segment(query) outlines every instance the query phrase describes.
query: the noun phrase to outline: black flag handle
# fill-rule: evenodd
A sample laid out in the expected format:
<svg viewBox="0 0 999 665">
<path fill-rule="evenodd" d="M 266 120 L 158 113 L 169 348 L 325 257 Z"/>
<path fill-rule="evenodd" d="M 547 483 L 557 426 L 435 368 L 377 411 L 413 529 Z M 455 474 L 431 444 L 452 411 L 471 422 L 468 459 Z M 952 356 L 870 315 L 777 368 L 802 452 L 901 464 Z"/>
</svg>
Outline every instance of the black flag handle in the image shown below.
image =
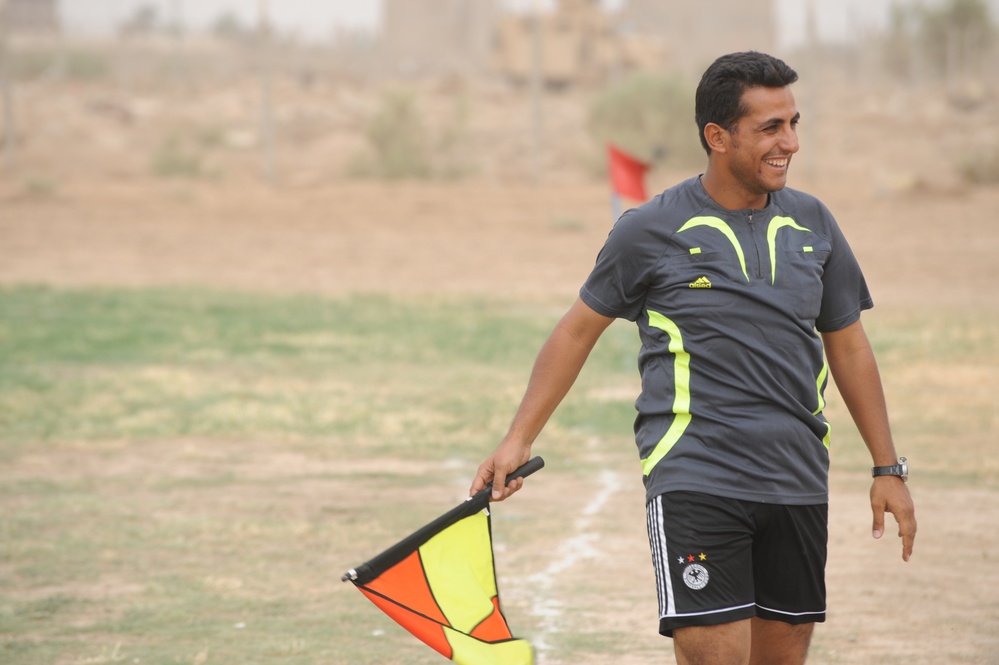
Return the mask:
<svg viewBox="0 0 999 665">
<path fill-rule="evenodd" d="M 538 471 L 544 467 L 545 463 L 543 457 L 535 456 L 506 476 L 506 484 L 508 484 L 513 480 L 520 478 L 524 478 Z M 473 498 L 477 498 L 483 495 L 490 496 L 493 484 L 489 483 L 485 488 L 478 493 Z"/>
<path fill-rule="evenodd" d="M 399 562 L 439 532 L 463 518 L 476 513 L 488 506 L 492 487 L 491 482 L 487 487 L 446 513 L 356 569 L 352 569 L 342 576 L 341 581 L 352 581 L 356 584 L 365 584 Z M 528 476 L 544 467 L 544 460 L 539 456 L 533 458 L 510 473 L 507 477 L 507 482 Z"/>
</svg>

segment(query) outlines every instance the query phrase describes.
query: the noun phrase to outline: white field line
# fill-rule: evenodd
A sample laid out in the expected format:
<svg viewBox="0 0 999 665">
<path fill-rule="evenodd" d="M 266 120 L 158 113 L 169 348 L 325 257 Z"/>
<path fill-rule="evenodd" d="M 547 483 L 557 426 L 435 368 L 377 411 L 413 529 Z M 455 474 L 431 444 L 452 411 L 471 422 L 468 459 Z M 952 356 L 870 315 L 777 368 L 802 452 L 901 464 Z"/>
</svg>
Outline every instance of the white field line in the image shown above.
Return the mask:
<svg viewBox="0 0 999 665">
<path fill-rule="evenodd" d="M 563 611 L 563 604 L 554 591 L 561 574 L 583 561 L 598 558 L 600 551 L 596 544 L 600 535 L 592 531 L 593 517 L 603 510 L 613 495 L 621 489 L 621 481 L 614 472 L 606 470 L 600 474 L 597 486 L 601 488 L 591 499 L 575 522 L 573 528 L 574 535 L 554 549 L 559 555 L 545 570 L 528 577 L 528 587 L 534 589 L 532 595 L 535 600 L 531 607 L 531 613 L 539 619 L 539 633 L 532 640 L 540 662 L 544 661 L 545 654 L 552 649 L 546 637 L 559 632 Z"/>
</svg>

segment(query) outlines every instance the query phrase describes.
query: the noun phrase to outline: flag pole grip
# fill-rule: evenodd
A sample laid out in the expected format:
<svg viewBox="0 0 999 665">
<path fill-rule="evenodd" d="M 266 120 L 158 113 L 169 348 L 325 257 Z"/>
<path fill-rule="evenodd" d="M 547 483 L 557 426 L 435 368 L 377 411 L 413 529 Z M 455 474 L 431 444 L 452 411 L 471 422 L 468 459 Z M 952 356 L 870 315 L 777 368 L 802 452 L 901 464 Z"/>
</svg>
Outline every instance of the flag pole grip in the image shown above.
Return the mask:
<svg viewBox="0 0 999 665">
<path fill-rule="evenodd" d="M 524 478 L 536 472 L 544 467 L 545 463 L 543 457 L 535 456 L 506 476 L 506 485 L 512 481 L 519 478 Z M 479 494 L 491 494 L 493 484 L 489 483 Z"/>
<path fill-rule="evenodd" d="M 358 585 L 363 585 L 375 578 L 383 572 L 401 561 L 439 532 L 458 521 L 487 507 L 490 499 L 492 484 L 488 486 L 446 513 L 359 567 L 350 570 L 341 577 L 341 581 L 351 581 Z M 536 456 L 507 475 L 507 482 L 530 475 L 544 467 L 544 460 L 540 456 Z"/>
</svg>

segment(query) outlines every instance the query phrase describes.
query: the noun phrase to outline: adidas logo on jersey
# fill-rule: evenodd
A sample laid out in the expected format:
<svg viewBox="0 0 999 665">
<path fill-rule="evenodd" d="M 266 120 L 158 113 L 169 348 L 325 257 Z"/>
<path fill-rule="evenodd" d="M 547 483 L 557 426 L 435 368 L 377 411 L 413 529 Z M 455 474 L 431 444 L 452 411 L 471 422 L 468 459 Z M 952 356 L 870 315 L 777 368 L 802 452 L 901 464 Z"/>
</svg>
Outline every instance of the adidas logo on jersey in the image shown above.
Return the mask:
<svg viewBox="0 0 999 665">
<path fill-rule="evenodd" d="M 702 276 L 694 282 L 689 284 L 689 288 L 696 289 L 709 289 L 713 287 L 709 279 L 705 276 Z"/>
</svg>

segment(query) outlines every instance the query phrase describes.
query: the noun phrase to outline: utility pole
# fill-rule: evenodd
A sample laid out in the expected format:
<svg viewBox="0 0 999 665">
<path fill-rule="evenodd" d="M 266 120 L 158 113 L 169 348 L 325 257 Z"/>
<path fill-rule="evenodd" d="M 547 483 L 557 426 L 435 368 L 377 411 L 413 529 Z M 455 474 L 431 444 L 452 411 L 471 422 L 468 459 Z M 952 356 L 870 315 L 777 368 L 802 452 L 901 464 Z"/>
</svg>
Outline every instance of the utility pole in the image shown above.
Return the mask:
<svg viewBox="0 0 999 665">
<path fill-rule="evenodd" d="M 0 146 L 0 155 L 3 167 L 13 167 L 15 160 L 15 151 L 17 127 L 13 96 L 12 69 L 9 64 L 9 51 L 7 41 L 9 30 L 7 22 L 7 0 L 0 0 L 0 96 L 2 102 L 4 125 L 3 140 Z"/>
<path fill-rule="evenodd" d="M 261 172 L 266 182 L 273 185 L 275 181 L 273 114 L 272 109 L 271 34 L 268 6 L 268 0 L 259 0 L 258 6 L 259 18 L 258 27 L 259 43 L 260 110 L 259 127 L 261 154 Z"/>
<path fill-rule="evenodd" d="M 183 52 L 184 40 L 184 31 L 183 4 L 182 0 L 172 0 L 172 28 L 174 43 L 173 55 L 171 59 L 174 79 L 176 83 L 180 84 L 183 80 L 184 76 Z"/>
<path fill-rule="evenodd" d="M 807 70 L 804 84 L 806 121 L 802 124 L 805 149 L 803 154 L 805 175 L 810 180 L 814 180 L 816 176 L 816 157 L 818 149 L 815 130 L 818 125 L 820 104 L 818 97 L 822 88 L 821 81 L 817 80 L 821 77 L 821 60 L 819 56 L 820 40 L 817 27 L 818 23 L 816 0 L 806 0 L 806 6 Z"/>
<path fill-rule="evenodd" d="M 543 75 L 542 1 L 534 0 L 532 22 L 532 62 L 530 84 L 532 107 L 532 178 L 534 183 L 541 183 L 543 168 L 543 91 L 544 86 Z"/>
</svg>

